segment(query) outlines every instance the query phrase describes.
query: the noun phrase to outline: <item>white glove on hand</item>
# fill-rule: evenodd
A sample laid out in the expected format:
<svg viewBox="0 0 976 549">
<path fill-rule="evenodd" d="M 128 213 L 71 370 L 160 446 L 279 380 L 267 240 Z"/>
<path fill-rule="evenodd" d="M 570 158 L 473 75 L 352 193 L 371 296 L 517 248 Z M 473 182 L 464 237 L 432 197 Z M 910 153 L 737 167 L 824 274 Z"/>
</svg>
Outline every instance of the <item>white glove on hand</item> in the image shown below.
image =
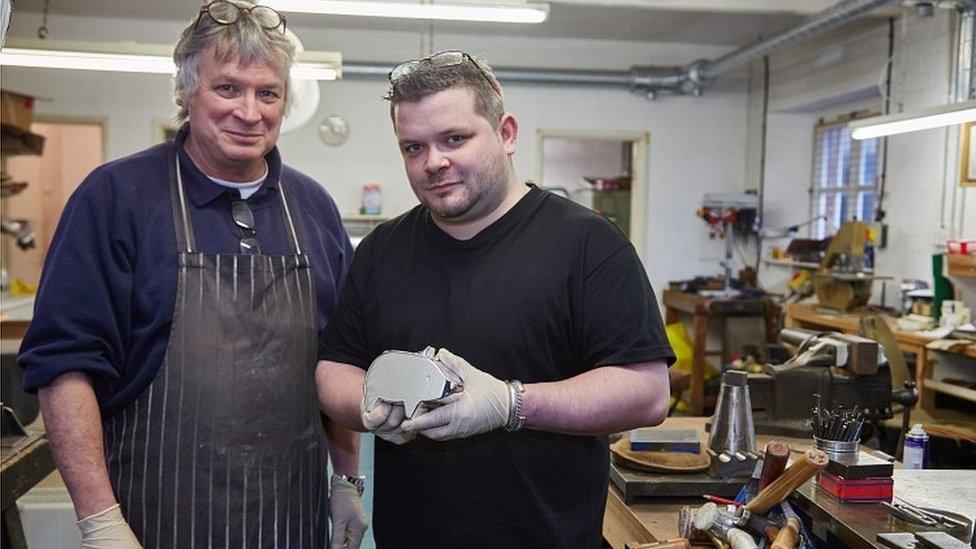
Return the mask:
<svg viewBox="0 0 976 549">
<path fill-rule="evenodd" d="M 82 534 L 81 549 L 142 549 L 142 545 L 136 537 L 122 515 L 119 503 L 103 511 L 76 522 Z"/>
<path fill-rule="evenodd" d="M 401 424 L 405 417 L 403 404 L 392 405 L 388 403 L 380 402 L 370 411 L 366 410 L 364 399 L 360 404 L 361 420 L 366 429 L 381 438 L 398 445 L 404 444 L 414 439 L 417 434 L 403 431 Z"/>
<path fill-rule="evenodd" d="M 358 549 L 361 543 L 368 524 L 366 514 L 357 488 L 346 480 L 334 474 L 331 478 L 329 504 L 329 514 L 332 524 L 330 542 L 330 549 Z"/>
<path fill-rule="evenodd" d="M 419 433 L 432 440 L 447 440 L 463 438 L 497 429 L 507 424 L 510 412 L 509 389 L 506 383 L 476 368 L 462 358 L 442 348 L 435 357 L 462 380 L 463 390 L 448 396 L 441 401 L 444 405 L 403 422 L 401 428 L 405 431 Z"/>
</svg>

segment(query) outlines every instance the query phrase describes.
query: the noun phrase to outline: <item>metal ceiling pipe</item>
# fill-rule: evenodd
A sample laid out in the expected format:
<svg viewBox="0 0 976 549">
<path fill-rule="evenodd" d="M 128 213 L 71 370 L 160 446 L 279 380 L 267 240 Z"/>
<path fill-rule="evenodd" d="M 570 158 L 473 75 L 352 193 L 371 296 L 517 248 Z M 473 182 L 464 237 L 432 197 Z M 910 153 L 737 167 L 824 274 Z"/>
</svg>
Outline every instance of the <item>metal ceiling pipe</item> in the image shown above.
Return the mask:
<svg viewBox="0 0 976 549">
<path fill-rule="evenodd" d="M 500 81 L 547 85 L 573 85 L 626 88 L 636 93 L 644 94 L 651 98 L 660 92 L 700 94 L 704 88 L 712 84 L 718 75 L 791 44 L 818 36 L 855 19 L 871 10 L 896 0 L 845 0 L 832 7 L 810 17 L 797 26 L 754 44 L 739 49 L 714 60 L 698 60 L 686 67 L 634 66 L 627 70 L 613 71 L 519 68 L 496 67 L 494 72 Z M 353 62 L 343 63 L 343 77 L 386 77 L 395 64 Z"/>
<path fill-rule="evenodd" d="M 515 68 L 494 67 L 493 73 L 500 81 L 534 84 L 561 84 L 603 86 L 628 88 L 633 84 L 635 76 L 628 70 L 611 71 L 556 69 Z M 358 77 L 386 77 L 395 65 L 370 63 L 345 62 L 342 68 L 343 77 L 349 76 Z"/>
<path fill-rule="evenodd" d="M 797 26 L 777 34 L 769 38 L 727 54 L 715 60 L 701 63 L 698 67 L 697 79 L 705 83 L 720 74 L 768 54 L 790 44 L 816 37 L 853 20 L 874 9 L 890 3 L 895 0 L 846 0 L 821 12 L 811 16 Z"/>
</svg>

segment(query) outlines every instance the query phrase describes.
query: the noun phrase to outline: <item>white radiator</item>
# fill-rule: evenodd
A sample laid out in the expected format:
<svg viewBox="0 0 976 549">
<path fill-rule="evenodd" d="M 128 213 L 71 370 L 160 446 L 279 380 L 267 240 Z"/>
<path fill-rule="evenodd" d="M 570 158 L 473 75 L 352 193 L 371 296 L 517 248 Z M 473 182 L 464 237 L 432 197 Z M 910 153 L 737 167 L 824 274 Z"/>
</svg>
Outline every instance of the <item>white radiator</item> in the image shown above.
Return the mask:
<svg viewBox="0 0 976 549">
<path fill-rule="evenodd" d="M 16 502 L 23 527 L 28 549 L 62 549 L 80 547 L 81 536 L 76 524 L 76 519 L 71 499 L 65 487 L 35 487 L 29 491 Z"/>
</svg>

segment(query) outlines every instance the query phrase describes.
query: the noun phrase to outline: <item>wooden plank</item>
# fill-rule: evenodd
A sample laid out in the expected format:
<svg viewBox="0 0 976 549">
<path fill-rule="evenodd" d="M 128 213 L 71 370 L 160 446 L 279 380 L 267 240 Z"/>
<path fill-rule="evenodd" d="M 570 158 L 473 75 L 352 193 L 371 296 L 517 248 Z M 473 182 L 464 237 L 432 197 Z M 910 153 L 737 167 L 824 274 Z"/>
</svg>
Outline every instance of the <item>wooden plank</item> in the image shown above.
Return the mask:
<svg viewBox="0 0 976 549">
<path fill-rule="evenodd" d="M 704 300 L 696 294 L 667 289 L 663 291 L 662 300 L 666 307 L 674 308 L 679 311 L 692 314 L 704 307 Z"/>
<path fill-rule="evenodd" d="M 29 443 L 23 448 L 9 456 L 5 456 L 0 467 L 0 483 L 2 487 L 0 491 L 0 509 L 6 509 L 15 503 L 17 499 L 55 469 L 54 459 L 47 438 L 40 436 L 35 440 Z"/>
<path fill-rule="evenodd" d="M 642 543 L 657 541 L 644 524 L 628 509 L 615 486 L 609 486 L 603 526 L 603 537 L 615 549 L 623 549 L 627 544 Z"/>
<path fill-rule="evenodd" d="M 935 391 L 947 394 L 973 402 L 976 402 L 976 390 L 974 390 L 948 383 L 928 379 L 925 382 L 925 387 Z"/>
<path fill-rule="evenodd" d="M 4 549 L 28 549 L 28 547 L 18 510 L 16 505 L 13 505 L 2 512 L 2 521 L 3 525 L 2 536 L 2 545 Z"/>
<path fill-rule="evenodd" d="M 7 340 L 22 340 L 26 332 L 30 320 L 12 319 L 4 319 L 0 321 L 0 338 Z"/>
<path fill-rule="evenodd" d="M 693 318 L 693 362 L 690 395 L 691 399 L 690 406 L 692 415 L 701 416 L 704 411 L 704 376 L 707 334 L 707 327 L 708 317 L 703 314 L 695 314 Z"/>
</svg>

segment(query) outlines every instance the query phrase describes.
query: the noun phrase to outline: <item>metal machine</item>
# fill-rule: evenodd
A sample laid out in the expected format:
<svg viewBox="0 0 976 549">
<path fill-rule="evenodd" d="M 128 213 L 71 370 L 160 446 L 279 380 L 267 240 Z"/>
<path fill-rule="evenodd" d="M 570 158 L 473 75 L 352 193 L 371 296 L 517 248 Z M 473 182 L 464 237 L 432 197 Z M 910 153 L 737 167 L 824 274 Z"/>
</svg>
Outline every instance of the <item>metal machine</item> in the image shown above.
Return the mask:
<svg viewBox="0 0 976 549">
<path fill-rule="evenodd" d="M 877 341 L 853 335 L 837 333 L 821 333 L 798 329 L 786 329 L 781 332 L 780 340 L 797 347 L 797 354 L 782 364 L 764 364 L 762 373 L 748 375 L 748 379 L 756 433 L 808 437 L 814 433 L 810 424 L 811 410 L 819 404 L 825 408 L 845 407 L 863 410 L 868 420 L 875 422 L 893 417 L 892 403 L 903 404 L 903 430 L 907 430 L 911 405 L 918 399 L 918 393 L 912 380 L 904 380 L 904 388 L 893 388 L 891 366 L 881 346 Z M 905 379 L 903 375 L 895 374 L 897 380 Z"/>
<path fill-rule="evenodd" d="M 871 293 L 872 285 L 875 280 L 887 280 L 893 277 L 875 274 L 871 268 L 868 253 L 869 245 L 873 242 L 872 229 L 868 223 L 857 221 L 844 223 L 830 242 L 826 254 L 814 276 L 815 290 L 819 303 L 823 306 L 842 311 L 848 311 L 867 305 Z"/>
<path fill-rule="evenodd" d="M 703 199 L 702 206 L 696 214 L 707 223 L 714 236 L 724 237 L 726 241 L 725 257 L 721 263 L 724 269 L 724 288 L 721 294 L 726 297 L 736 296 L 741 293 L 731 288 L 734 238 L 735 230 L 753 230 L 756 222 L 758 203 L 758 196 L 754 194 L 740 193 L 706 193 Z"/>
</svg>

